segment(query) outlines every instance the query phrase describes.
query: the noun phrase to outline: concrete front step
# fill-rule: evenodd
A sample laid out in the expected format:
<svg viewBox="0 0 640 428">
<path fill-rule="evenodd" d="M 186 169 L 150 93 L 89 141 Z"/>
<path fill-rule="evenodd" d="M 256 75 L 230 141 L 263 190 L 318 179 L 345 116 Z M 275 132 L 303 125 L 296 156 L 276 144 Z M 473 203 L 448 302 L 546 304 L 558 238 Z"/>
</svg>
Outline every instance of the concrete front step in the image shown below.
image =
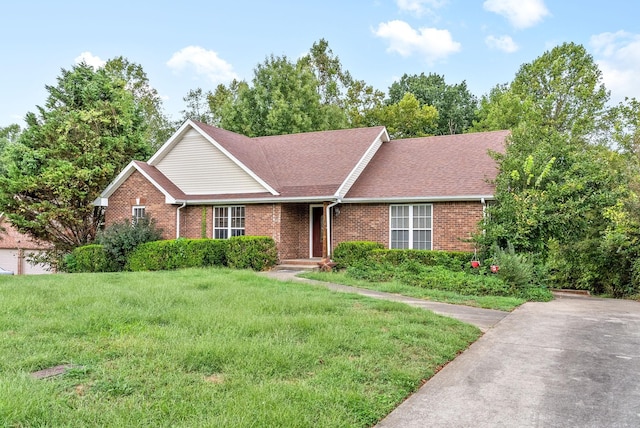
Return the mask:
<svg viewBox="0 0 640 428">
<path fill-rule="evenodd" d="M 312 259 L 294 259 L 282 260 L 279 265 L 275 266 L 275 270 L 319 270 L 319 265 L 318 263 L 322 260 L 319 258 L 314 258 Z"/>
</svg>

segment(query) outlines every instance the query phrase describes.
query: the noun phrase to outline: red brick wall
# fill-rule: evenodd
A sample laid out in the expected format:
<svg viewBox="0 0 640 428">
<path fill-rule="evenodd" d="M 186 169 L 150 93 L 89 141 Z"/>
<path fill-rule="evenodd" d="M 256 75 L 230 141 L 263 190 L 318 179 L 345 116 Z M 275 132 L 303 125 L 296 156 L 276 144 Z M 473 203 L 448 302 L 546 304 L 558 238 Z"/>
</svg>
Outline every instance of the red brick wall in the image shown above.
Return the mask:
<svg viewBox="0 0 640 428">
<path fill-rule="evenodd" d="M 482 219 L 483 213 L 482 204 L 479 202 L 442 202 L 433 204 L 433 250 L 473 251 L 473 244 L 465 241 L 471 238 L 473 234 L 478 231 L 478 222 Z"/>
<path fill-rule="evenodd" d="M 105 213 L 105 226 L 131 219 L 132 215 L 132 207 L 137 204 L 135 199 L 139 198 L 139 205 L 145 205 L 145 213 L 154 219 L 159 227 L 163 230 L 163 237 L 166 239 L 173 239 L 176 235 L 175 231 L 176 223 L 176 206 L 166 204 L 165 200 L 165 196 L 137 171 L 134 171 L 128 179 L 109 197 L 108 204 Z"/>
<path fill-rule="evenodd" d="M 455 250 L 466 251 L 473 250 L 473 244 L 466 242 L 477 230 L 478 223 L 482 218 L 482 204 L 478 202 L 441 202 L 432 204 L 433 208 L 432 240 L 434 250 Z M 359 240 L 379 242 L 389 248 L 389 204 L 344 204 L 338 205 L 340 212 L 333 220 L 332 243 L 333 248 L 341 242 Z"/>
<path fill-rule="evenodd" d="M 186 238 L 210 238 L 214 235 L 212 234 L 213 226 L 213 206 L 186 206 L 180 210 L 180 236 Z M 204 227 L 204 237 L 203 234 L 203 225 Z"/>
<path fill-rule="evenodd" d="M 310 245 L 309 242 L 309 221 L 310 209 L 308 204 L 284 204 L 282 207 L 280 252 L 283 259 L 298 258 L 308 258 Z"/>
<path fill-rule="evenodd" d="M 258 204 L 245 206 L 245 235 L 270 236 L 277 242 L 280 259 L 301 258 L 309 257 L 310 239 L 310 211 L 309 204 Z M 163 229 L 163 235 L 166 240 L 176 238 L 176 210 L 178 206 L 166 204 L 164 195 L 159 191 L 136 170 L 114 193 L 109 199 L 109 205 L 106 211 L 106 226 L 132 217 L 132 206 L 136 204 L 136 198 L 140 198 L 140 205 L 146 206 L 146 213 L 155 219 L 159 227 Z M 332 229 L 332 249 L 341 242 L 357 240 L 378 241 L 388 248 L 389 244 L 389 204 L 341 204 L 337 206 L 341 213 L 333 216 Z M 465 241 L 476 232 L 478 223 L 482 218 L 482 206 L 480 202 L 442 202 L 433 204 L 433 250 L 473 250 L 473 245 Z M 186 206 L 180 210 L 180 236 L 190 238 L 201 238 L 202 231 L 203 206 Z M 204 206 L 206 237 L 213 237 L 213 206 Z"/>
<path fill-rule="evenodd" d="M 337 206 L 340 212 L 335 216 L 335 206 L 334 211 L 332 227 L 332 247 L 335 248 L 339 243 L 347 241 L 371 241 L 383 243 L 387 248 L 389 245 L 389 206 L 386 204 L 342 204 Z"/>
</svg>

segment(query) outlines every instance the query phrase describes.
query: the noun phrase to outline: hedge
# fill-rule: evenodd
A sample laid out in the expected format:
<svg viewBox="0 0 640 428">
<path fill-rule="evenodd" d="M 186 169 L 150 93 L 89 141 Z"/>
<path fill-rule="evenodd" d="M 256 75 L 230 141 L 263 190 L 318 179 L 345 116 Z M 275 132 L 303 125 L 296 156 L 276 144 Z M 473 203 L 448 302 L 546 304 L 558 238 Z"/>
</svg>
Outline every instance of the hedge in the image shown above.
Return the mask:
<svg viewBox="0 0 640 428">
<path fill-rule="evenodd" d="M 473 256 L 472 252 L 453 251 L 431 250 L 395 249 L 386 249 L 382 250 L 375 250 L 371 252 L 370 256 L 376 263 L 383 263 L 387 262 L 394 266 L 397 266 L 408 261 L 415 261 L 427 266 L 441 266 L 454 271 L 463 269 L 470 266 L 470 262 Z"/>
<path fill-rule="evenodd" d="M 129 255 L 125 269 L 130 271 L 153 270 L 166 270 L 195 267 L 226 266 L 226 254 L 228 246 L 228 241 L 216 239 L 188 239 L 180 238 L 175 240 L 154 241 L 141 244 Z"/>
<path fill-rule="evenodd" d="M 117 265 L 110 260 L 103 245 L 97 244 L 93 244 L 75 248 L 71 253 L 66 256 L 60 270 L 72 273 L 87 272 L 108 272 L 117 270 Z"/>
<path fill-rule="evenodd" d="M 384 247 L 381 243 L 366 241 L 349 241 L 347 242 L 343 242 L 337 245 L 332 254 L 332 258 L 335 263 L 337 268 L 345 268 L 356 264 L 367 259 L 372 251 L 384 249 Z"/>
<path fill-rule="evenodd" d="M 277 248 L 274 240 L 270 237 L 258 236 L 239 236 L 231 237 L 228 241 L 227 262 L 229 267 L 237 269 L 250 269 L 258 271 L 266 270 L 276 265 L 278 262 Z"/>
</svg>

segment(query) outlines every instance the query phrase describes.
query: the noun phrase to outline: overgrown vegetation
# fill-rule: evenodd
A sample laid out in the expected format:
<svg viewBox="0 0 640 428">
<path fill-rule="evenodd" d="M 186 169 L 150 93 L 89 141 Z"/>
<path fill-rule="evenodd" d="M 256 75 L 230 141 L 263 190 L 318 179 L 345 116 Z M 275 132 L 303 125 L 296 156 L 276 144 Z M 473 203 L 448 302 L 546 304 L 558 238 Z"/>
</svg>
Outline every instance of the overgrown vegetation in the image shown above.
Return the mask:
<svg viewBox="0 0 640 428">
<path fill-rule="evenodd" d="M 516 254 L 512 246 L 505 250 L 495 248 L 494 258 L 483 260 L 480 268 L 471 268 L 472 253 L 439 251 L 413 250 L 382 250 L 377 244 L 369 242 L 346 242 L 338 245 L 334 253 L 340 254 L 341 260 L 348 260 L 348 264 L 343 261 L 341 266 L 346 266 L 345 273 L 346 277 L 373 283 L 397 283 L 404 286 L 454 293 L 458 296 L 476 296 L 467 300 L 475 301 L 477 296 L 499 296 L 544 301 L 550 300 L 552 295 L 545 285 L 546 274 L 535 265 L 530 257 Z M 494 273 L 491 269 L 491 263 L 498 267 Z M 321 279 L 315 275 L 307 275 L 306 277 Z M 325 279 L 331 279 L 329 274 Z"/>
<path fill-rule="evenodd" d="M 553 286 L 563 288 L 578 288 L 619 297 L 639 295 L 640 291 L 636 262 L 640 255 L 639 226 L 637 204 L 640 178 L 639 146 L 640 106 L 636 100 L 628 100 L 613 108 L 607 106 L 609 94 L 602 82 L 602 74 L 592 56 L 580 45 L 565 43 L 552 49 L 530 63 L 522 65 L 511 84 L 498 87 L 482 102 L 476 129 L 485 130 L 510 128 L 512 133 L 504 154 L 495 154 L 500 169 L 496 183 L 496 202 L 488 207 L 488 215 L 477 240 L 486 257 L 501 257 L 507 262 L 523 256 L 492 253 L 491 248 L 513 246 L 515 253 L 531 255 L 536 261 L 535 265 L 548 269 Z M 513 271 L 516 276 L 527 273 Z"/>
<path fill-rule="evenodd" d="M 225 269 L 193 269 L 180 271 L 0 277 L 0 420 L 7 426 L 123 427 L 128 426 L 209 426 L 252 427 L 260 426 L 369 427 L 375 424 L 481 334 L 476 328 L 445 317 L 397 303 L 381 301 L 350 294 L 333 293 L 321 287 L 299 284 L 294 287 L 250 272 Z M 74 365 L 66 374 L 43 380 L 34 379 L 29 373 L 61 364 Z"/>
<path fill-rule="evenodd" d="M 157 227 L 154 219 L 147 217 L 134 220 L 125 220 L 119 223 L 116 223 L 108 227 L 98 235 L 97 242 L 103 246 L 109 260 L 113 265 L 116 271 L 123 270 L 132 251 L 136 249 L 139 245 L 147 242 L 160 240 L 162 237 L 162 230 Z"/>
<path fill-rule="evenodd" d="M 230 238 L 227 253 L 227 262 L 229 267 L 239 269 L 251 269 L 257 271 L 262 271 L 274 266 L 278 261 L 277 248 L 273 239 L 269 237 L 255 236 L 239 236 Z"/>
</svg>

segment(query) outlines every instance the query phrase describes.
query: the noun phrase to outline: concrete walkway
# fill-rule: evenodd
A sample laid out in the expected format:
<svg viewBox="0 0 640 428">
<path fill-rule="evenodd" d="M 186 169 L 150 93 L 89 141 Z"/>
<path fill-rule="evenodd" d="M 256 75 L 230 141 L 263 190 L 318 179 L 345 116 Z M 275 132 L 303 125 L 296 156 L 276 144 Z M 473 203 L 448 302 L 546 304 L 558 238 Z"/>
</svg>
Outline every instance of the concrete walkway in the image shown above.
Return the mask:
<svg viewBox="0 0 640 428">
<path fill-rule="evenodd" d="M 378 428 L 445 427 L 594 427 L 640 427 L 640 302 L 603 299 L 559 294 L 554 301 L 546 303 L 527 303 L 502 318 L 489 321 L 483 315 L 470 322 L 486 329 L 486 333 L 467 350 L 446 366 L 415 393 L 378 424 Z M 383 299 L 384 293 L 340 287 L 335 288 L 341 291 L 351 290 Z M 437 311 L 460 319 L 473 319 L 475 315 L 448 313 L 446 308 Z M 281 279 L 292 279 L 293 274 L 270 274 Z M 397 296 L 392 300 L 405 301 Z"/>
</svg>

